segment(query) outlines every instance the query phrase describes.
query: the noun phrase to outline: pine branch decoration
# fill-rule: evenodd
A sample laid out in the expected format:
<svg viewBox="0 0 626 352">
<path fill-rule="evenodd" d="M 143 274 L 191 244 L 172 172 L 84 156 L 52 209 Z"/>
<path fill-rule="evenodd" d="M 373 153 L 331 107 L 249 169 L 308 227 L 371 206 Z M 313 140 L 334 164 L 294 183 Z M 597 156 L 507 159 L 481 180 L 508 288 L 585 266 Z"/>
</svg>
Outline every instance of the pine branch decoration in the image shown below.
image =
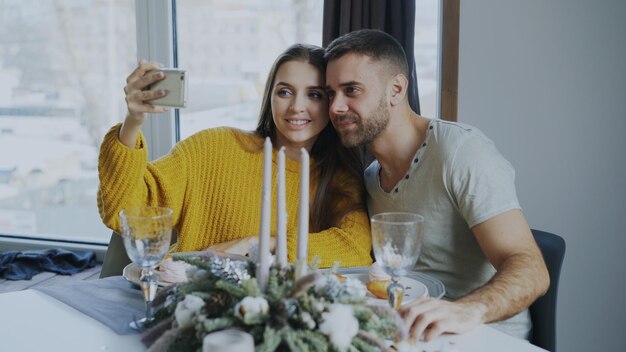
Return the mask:
<svg viewBox="0 0 626 352">
<path fill-rule="evenodd" d="M 291 295 L 293 297 L 297 297 L 303 294 L 317 282 L 322 276 L 319 272 L 314 272 L 304 276 L 297 280 L 293 288 Z"/>
<path fill-rule="evenodd" d="M 153 328 L 146 333 L 143 340 L 153 351 L 195 351 L 201 349 L 204 337 L 211 332 L 232 328 L 243 330 L 252 335 L 256 345 L 255 349 L 262 352 L 296 350 L 301 351 L 387 351 L 384 339 L 403 335 L 403 322 L 395 310 L 365 305 L 365 287 L 360 283 L 340 282 L 334 273 L 315 271 L 295 280 L 293 264 L 286 267 L 271 266 L 268 284 L 264 293 L 260 288 L 255 277 L 255 265 L 249 262 L 220 257 L 180 256 L 178 258 L 195 266 L 188 271 L 189 281 L 169 288 L 160 293 L 155 315 L 157 319 Z"/>
</svg>

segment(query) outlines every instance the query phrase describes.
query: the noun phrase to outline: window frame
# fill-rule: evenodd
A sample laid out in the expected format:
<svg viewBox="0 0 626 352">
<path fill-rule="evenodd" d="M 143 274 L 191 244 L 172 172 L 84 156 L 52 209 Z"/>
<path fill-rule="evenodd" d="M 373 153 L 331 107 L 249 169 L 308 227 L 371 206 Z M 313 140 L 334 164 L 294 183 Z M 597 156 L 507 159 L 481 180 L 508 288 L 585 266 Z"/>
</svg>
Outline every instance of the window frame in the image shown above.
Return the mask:
<svg viewBox="0 0 626 352">
<path fill-rule="evenodd" d="M 137 21 L 137 60 L 141 59 L 158 62 L 167 67 L 177 67 L 175 39 L 175 0 L 135 0 Z M 166 113 L 150 114 L 146 123 L 141 127 L 148 147 L 148 159 L 151 161 L 167 154 L 178 140 L 178 109 L 171 109 Z"/>
<path fill-rule="evenodd" d="M 458 121 L 458 80 L 459 46 L 460 14 L 460 0 L 441 0 L 440 29 L 440 36 L 439 59 L 440 61 L 438 105 L 438 115 L 440 119 L 451 121 Z"/>
</svg>

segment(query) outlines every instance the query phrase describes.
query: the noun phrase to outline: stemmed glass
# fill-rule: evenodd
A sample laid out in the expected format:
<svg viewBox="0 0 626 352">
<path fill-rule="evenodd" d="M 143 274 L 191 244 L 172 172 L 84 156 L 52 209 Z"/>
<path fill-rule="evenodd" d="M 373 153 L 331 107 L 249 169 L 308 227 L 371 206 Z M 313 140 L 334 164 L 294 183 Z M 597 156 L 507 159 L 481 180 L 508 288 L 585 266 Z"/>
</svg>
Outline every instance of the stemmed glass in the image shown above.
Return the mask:
<svg viewBox="0 0 626 352">
<path fill-rule="evenodd" d="M 121 222 L 121 232 L 126 251 L 130 259 L 141 268 L 140 283 L 146 305 L 146 317 L 130 323 L 131 328 L 140 329 L 148 322 L 152 320 L 152 307 L 151 303 L 156 294 L 158 283 L 154 269 L 166 255 L 171 240 L 173 217 L 173 210 L 165 207 L 143 206 L 134 208 L 123 209 L 119 214 Z"/>
<path fill-rule="evenodd" d="M 397 212 L 375 214 L 371 219 L 371 226 L 374 254 L 377 262 L 387 274 L 391 276 L 392 282 L 387 288 L 389 304 L 397 310 L 401 305 L 404 294 L 404 288 L 398 281 L 400 277 L 405 276 L 408 272 L 412 270 L 420 254 L 424 233 L 423 227 L 424 219 L 421 215 L 411 213 Z"/>
</svg>

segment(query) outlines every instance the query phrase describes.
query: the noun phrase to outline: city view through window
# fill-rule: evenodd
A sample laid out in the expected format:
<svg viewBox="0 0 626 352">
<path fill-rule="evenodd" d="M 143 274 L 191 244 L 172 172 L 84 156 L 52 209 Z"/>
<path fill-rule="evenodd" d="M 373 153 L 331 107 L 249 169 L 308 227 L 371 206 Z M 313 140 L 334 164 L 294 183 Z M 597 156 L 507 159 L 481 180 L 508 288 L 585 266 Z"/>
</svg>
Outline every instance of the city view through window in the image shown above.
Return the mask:
<svg viewBox="0 0 626 352">
<path fill-rule="evenodd" d="M 222 126 L 229 126 L 250 130 L 256 127 L 264 87 L 270 67 L 277 56 L 289 45 L 300 42 L 322 46 L 323 0 L 294 0 L 290 2 L 252 1 L 217 1 L 209 3 L 199 0 L 177 0 L 177 10 L 179 17 L 178 28 L 179 66 L 187 70 L 189 87 L 188 106 L 180 112 L 180 138 L 183 139 L 194 133 L 206 128 Z M 416 6 L 415 51 L 422 116 L 436 117 L 438 30 L 438 0 L 418 0 Z"/>
<path fill-rule="evenodd" d="M 125 111 L 123 90 L 126 74 L 136 63 L 136 32 L 134 2 L 126 0 L 92 1 L 63 0 L 51 1 L 23 0 L 0 0 L 0 122 L 0 233 L 12 235 L 34 236 L 83 241 L 106 241 L 111 233 L 102 224 L 96 206 L 98 148 L 104 134 L 113 123 L 120 121 Z"/>
<path fill-rule="evenodd" d="M 107 242 L 111 232 L 101 223 L 96 204 L 98 150 L 104 134 L 116 123 L 121 122 L 126 112 L 123 90 L 126 78 L 136 65 L 137 50 L 134 0 L 66 0 L 48 1 L 24 0 L 0 0 L 0 159 L 0 234 L 93 242 Z M 180 112 L 180 136 L 184 138 L 202 129 L 217 126 L 231 126 L 252 130 L 256 124 L 261 97 L 268 71 L 275 57 L 289 45 L 299 42 L 321 45 L 323 0 L 295 0 L 282 2 L 238 0 L 177 0 L 178 64 L 188 72 L 188 107 Z M 438 0 L 417 0 L 415 50 L 422 115 L 435 117 L 437 57 Z"/>
</svg>

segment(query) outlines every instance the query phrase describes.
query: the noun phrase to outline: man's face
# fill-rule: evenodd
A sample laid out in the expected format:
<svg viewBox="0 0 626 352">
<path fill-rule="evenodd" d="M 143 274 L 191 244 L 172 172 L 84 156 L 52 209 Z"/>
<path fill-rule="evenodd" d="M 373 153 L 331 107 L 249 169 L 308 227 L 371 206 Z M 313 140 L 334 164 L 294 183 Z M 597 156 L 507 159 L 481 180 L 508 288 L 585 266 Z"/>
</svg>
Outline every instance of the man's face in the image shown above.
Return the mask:
<svg viewBox="0 0 626 352">
<path fill-rule="evenodd" d="M 380 64 L 371 61 L 368 57 L 354 54 L 347 54 L 337 59 L 330 61 L 327 66 L 326 77 L 327 90 L 330 100 L 329 112 L 331 120 L 345 147 L 353 147 L 371 143 L 384 131 L 389 121 L 389 104 L 386 93 L 386 80 L 383 79 L 384 71 Z"/>
</svg>

